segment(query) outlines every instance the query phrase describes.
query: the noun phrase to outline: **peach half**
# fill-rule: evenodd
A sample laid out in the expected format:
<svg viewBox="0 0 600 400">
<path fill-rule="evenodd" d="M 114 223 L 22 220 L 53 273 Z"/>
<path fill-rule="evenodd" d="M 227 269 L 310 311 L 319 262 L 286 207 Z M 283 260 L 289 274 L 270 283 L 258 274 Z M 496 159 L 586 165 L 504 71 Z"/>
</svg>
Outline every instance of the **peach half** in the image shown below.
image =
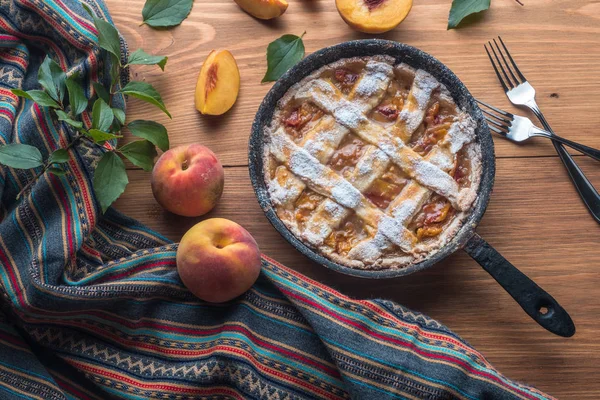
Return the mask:
<svg viewBox="0 0 600 400">
<path fill-rule="evenodd" d="M 201 222 L 192 227 L 181 239 L 176 256 L 177 270 L 182 281 L 188 290 L 201 299 L 210 302 L 218 303 L 231 300 L 239 296 L 248 290 L 258 278 L 261 267 L 260 251 L 256 242 L 250 234 L 240 225 L 232 221 L 221 218 L 213 218 Z"/>
<path fill-rule="evenodd" d="M 284 13 L 288 7 L 287 1 L 283 0 L 235 0 L 236 3 L 246 12 L 256 18 L 266 20 L 278 17 Z"/>
<path fill-rule="evenodd" d="M 238 96 L 240 85 L 240 76 L 237 64 L 232 54 L 226 50 L 213 50 L 208 56 L 201 69 L 198 78 L 195 93 L 195 105 L 197 110 L 203 114 L 214 115 L 221 115 L 228 111 L 234 104 Z"/>
<path fill-rule="evenodd" d="M 412 0 L 336 0 L 336 7 L 343 20 L 354 29 L 366 33 L 381 33 L 386 32 L 394 28 L 404 20 L 412 8 Z"/>
</svg>

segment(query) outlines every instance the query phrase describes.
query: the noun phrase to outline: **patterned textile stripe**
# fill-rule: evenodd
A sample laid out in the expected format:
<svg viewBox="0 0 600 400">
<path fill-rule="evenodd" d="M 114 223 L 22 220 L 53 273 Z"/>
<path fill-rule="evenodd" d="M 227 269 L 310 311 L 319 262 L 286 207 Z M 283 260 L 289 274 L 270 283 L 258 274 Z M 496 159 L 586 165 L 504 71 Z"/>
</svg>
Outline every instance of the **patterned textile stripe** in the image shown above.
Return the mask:
<svg viewBox="0 0 600 400">
<path fill-rule="evenodd" d="M 23 352 L 30 353 L 30 350 L 25 341 L 21 337 L 9 324 L 4 315 L 0 311 L 0 346 L 9 347 L 17 351 L 21 351 Z"/>
<path fill-rule="evenodd" d="M 92 364 L 73 360 L 67 360 L 74 366 L 99 379 L 105 378 L 121 382 L 129 387 L 133 387 L 139 390 L 149 390 L 159 393 L 158 390 L 163 391 L 179 393 L 191 395 L 196 394 L 204 394 L 205 388 L 186 384 L 176 384 L 170 381 L 164 381 L 154 378 L 150 380 L 134 379 L 128 374 L 122 374 L 115 370 Z M 286 383 L 287 389 L 279 394 L 275 395 L 269 398 L 278 398 L 284 393 L 289 396 L 292 393 L 300 394 L 311 385 L 302 380 L 291 375 L 253 362 L 252 358 L 247 354 L 242 351 L 238 351 L 232 353 L 231 358 L 234 359 L 238 356 L 244 359 L 258 374 L 270 376 L 270 379 L 263 378 L 264 384 L 268 385 L 270 381 L 274 383 L 278 381 L 282 381 Z M 317 397 L 325 399 L 340 399 L 330 391 L 319 387 L 313 386 L 310 390 L 311 394 Z M 237 376 L 234 375 L 229 378 L 241 379 L 242 375 Z M 239 380 L 238 385 L 242 386 L 244 382 Z M 212 370 L 209 374 L 216 374 Z"/>
<path fill-rule="evenodd" d="M 242 297 L 222 305 L 201 302 L 185 289 L 175 270 L 176 244 L 112 209 L 101 217 L 93 195 L 91 167 L 101 155 L 99 149 L 75 146 L 65 177 L 44 176 L 20 202 L 14 196 L 37 172 L 0 167 L 0 195 L 3 201 L 0 216 L 0 303 L 7 314 L 0 313 L 0 399 L 35 398 L 97 399 L 101 398 L 148 399 L 228 398 L 235 399 L 483 399 L 552 399 L 540 391 L 505 378 L 477 352 L 441 324 L 386 300 L 354 300 L 265 258 L 261 275 L 255 286 Z M 32 143 L 45 155 L 68 142 L 71 132 L 52 118 L 52 112 L 10 94 L 10 88 L 38 89 L 34 74 L 41 61 L 40 50 L 52 55 L 70 73 L 79 72 L 90 95 L 93 81 L 107 83 L 109 63 L 96 45 L 96 31 L 78 0 L 18 0 L 0 3 L 0 143 Z M 111 21 L 105 6 L 99 0 L 87 2 L 97 15 Z M 89 115 L 83 114 L 84 123 L 90 124 Z"/>
<path fill-rule="evenodd" d="M 28 49 L 20 42 L 18 38 L 12 35 L 0 34 L 0 66 L 8 66 L 6 67 L 0 67 L 0 117 L 6 119 L 10 125 L 13 121 L 17 112 L 16 105 L 18 102 L 18 97 L 12 93 L 9 89 L 15 86 L 20 86 L 25 75 L 28 64 Z M 0 143 L 6 143 L 8 140 L 7 132 L 0 131 Z"/>
<path fill-rule="evenodd" d="M 75 382 L 71 380 L 64 376 L 56 374 L 51 371 L 49 371 L 52 376 L 62 390 L 69 394 L 71 399 L 82 399 L 86 400 L 91 399 L 101 400 L 102 398 L 88 391 L 81 387 Z"/>
<path fill-rule="evenodd" d="M 257 357 L 264 359 L 266 363 L 287 362 L 289 367 L 294 367 L 301 374 L 311 374 L 331 384 L 336 385 L 339 374 L 334 365 L 305 352 L 301 349 L 294 348 L 286 344 L 253 332 L 249 326 L 238 322 L 227 323 L 210 329 L 179 329 L 188 333 L 178 336 L 171 334 L 167 335 L 163 334 L 159 338 L 136 334 L 140 329 L 126 329 L 127 333 L 120 332 L 116 333 L 97 327 L 96 333 L 104 339 L 119 344 L 126 344 L 128 348 L 181 360 L 186 359 L 192 359 L 215 352 L 214 346 L 219 345 L 223 340 L 240 348 L 245 348 Z M 60 332 L 53 335 L 37 329 L 30 333 L 39 341 L 44 340 L 50 343 L 61 339 Z M 67 322 L 62 326 L 85 329 L 80 324 Z M 154 332 L 149 329 L 144 329 L 143 332 Z M 44 321 L 36 321 L 39 325 Z M 329 379 L 330 375 L 336 379 Z M 153 324 L 155 331 L 157 326 Z M 153 343 L 161 343 L 159 346 Z M 168 330 L 173 331 L 172 327 Z"/>
<path fill-rule="evenodd" d="M 137 321 L 126 329 L 127 333 L 159 333 L 160 337 L 144 339 L 144 337 L 136 336 L 136 341 L 143 340 L 138 350 L 142 352 L 148 352 L 151 348 L 157 350 L 163 357 L 167 356 L 176 359 L 197 358 L 204 355 L 217 353 L 221 354 L 234 353 L 239 353 L 241 347 L 249 357 L 259 361 L 256 354 L 262 353 L 258 355 L 264 365 L 281 363 L 286 366 L 286 371 L 295 375 L 313 376 L 320 380 L 325 380 L 336 385 L 338 373 L 333 364 L 323 365 L 318 358 L 288 345 L 278 343 L 274 340 L 258 334 L 245 325 L 237 322 L 234 326 L 206 327 L 203 331 L 200 326 L 185 325 L 179 324 L 175 327 L 165 322 L 161 324 L 150 321 Z M 117 343 L 133 349 L 137 343 L 125 338 L 116 336 L 98 326 L 91 326 L 90 332 L 101 333 L 101 337 L 105 340 L 113 340 Z M 52 336 L 48 331 L 31 333 L 39 343 Z M 72 323 L 72 317 L 67 317 L 63 324 L 76 327 L 79 323 Z M 226 340 L 231 344 L 238 343 L 236 347 L 224 346 L 219 342 Z M 65 340 L 54 336 L 46 342 Z M 329 379 L 323 372 L 333 376 L 336 380 Z M 191 346 L 202 346 L 200 350 L 194 350 Z M 37 320 L 38 324 L 45 321 Z M 211 334 L 214 339 L 206 336 Z M 117 330 L 120 326 L 114 326 Z M 74 344 L 70 347 L 78 347 Z"/>
<path fill-rule="evenodd" d="M 521 385 L 514 385 L 506 378 L 488 367 L 489 365 L 480 354 L 472 350 L 468 353 L 453 350 L 453 346 L 441 346 L 427 344 L 431 341 L 413 333 L 405 334 L 401 330 L 382 327 L 382 324 L 368 319 L 359 313 L 360 307 L 356 307 L 356 302 L 343 295 L 313 281 L 307 282 L 307 278 L 278 264 L 272 260 L 268 260 L 273 266 L 274 273 L 271 277 L 274 281 L 282 284 L 280 290 L 301 307 L 326 319 L 331 323 L 336 323 L 348 328 L 362 336 L 364 340 L 376 341 L 383 345 L 398 349 L 398 346 L 405 347 L 416 356 L 435 362 L 439 360 L 448 366 L 459 367 L 474 375 L 475 379 L 481 379 L 494 384 L 502 385 L 522 398 L 540 398 L 537 391 L 531 391 L 523 390 Z M 435 340 L 450 342 L 454 341 L 453 336 L 437 334 Z M 353 307 L 339 307 L 340 299 Z M 314 284 L 319 286 L 319 290 L 315 290 Z M 290 285 L 290 278 L 295 284 Z M 463 350 L 469 348 L 462 345 Z M 280 275 L 286 275 L 287 280 Z M 351 350 L 359 353 L 358 349 Z M 402 367 L 396 364 L 396 368 Z"/>
<path fill-rule="evenodd" d="M 7 316 L 0 310 L 0 356 L 0 398 L 4 399 L 17 398 L 37 398 L 41 399 L 56 398 L 61 398 L 62 391 L 40 363 L 30 361 L 35 360 L 35 356 L 27 344 L 11 324 Z"/>
</svg>

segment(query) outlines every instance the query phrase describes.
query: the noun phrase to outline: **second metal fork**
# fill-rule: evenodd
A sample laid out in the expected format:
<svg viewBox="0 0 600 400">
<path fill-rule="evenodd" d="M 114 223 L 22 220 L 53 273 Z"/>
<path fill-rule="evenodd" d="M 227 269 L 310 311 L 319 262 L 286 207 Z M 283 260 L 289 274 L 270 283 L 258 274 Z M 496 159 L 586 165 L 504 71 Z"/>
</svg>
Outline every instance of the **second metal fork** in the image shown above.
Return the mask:
<svg viewBox="0 0 600 400">
<path fill-rule="evenodd" d="M 503 87 L 508 98 L 515 105 L 527 107 L 533 112 L 542 124 L 542 125 L 552 136 L 554 132 L 544 117 L 535 100 L 535 90 L 532 85 L 528 82 L 517 66 L 500 36 L 498 38 L 504 51 L 504 54 L 495 39 L 488 44 L 494 56 L 488 51 L 488 46 L 484 46 L 490 60 L 498 78 Z M 582 200 L 596 221 L 600 223 L 600 195 L 586 177 L 583 172 L 575 162 L 573 158 L 558 141 L 553 140 L 553 144 L 561 160 L 565 166 Z M 553 135 L 551 138 L 555 139 Z"/>
<path fill-rule="evenodd" d="M 489 110 L 485 108 L 480 109 L 487 115 L 485 117 L 490 129 L 499 134 L 515 142 L 523 142 L 534 137 L 542 137 L 557 141 L 597 160 L 600 161 L 600 150 L 566 139 L 535 126 L 529 118 L 512 114 L 478 100 L 476 100 L 480 105 L 488 108 Z"/>
</svg>

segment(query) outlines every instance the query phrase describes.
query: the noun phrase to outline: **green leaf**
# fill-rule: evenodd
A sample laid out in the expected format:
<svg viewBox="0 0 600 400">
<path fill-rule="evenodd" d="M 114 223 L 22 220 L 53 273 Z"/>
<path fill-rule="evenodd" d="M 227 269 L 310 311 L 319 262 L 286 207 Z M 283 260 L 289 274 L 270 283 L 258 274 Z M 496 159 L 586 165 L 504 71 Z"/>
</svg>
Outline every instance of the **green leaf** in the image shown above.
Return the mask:
<svg viewBox="0 0 600 400">
<path fill-rule="evenodd" d="M 112 108 L 112 112 L 113 112 L 115 118 L 122 124 L 124 124 L 126 119 L 126 115 L 124 111 L 119 108 Z"/>
<path fill-rule="evenodd" d="M 114 115 L 111 108 L 105 101 L 101 99 L 97 99 L 94 103 L 92 111 L 92 127 L 98 130 L 103 131 L 107 131 L 110 127 L 114 119 Z"/>
<path fill-rule="evenodd" d="M 133 53 L 129 57 L 128 64 L 133 65 L 133 64 L 144 65 L 158 65 L 164 72 L 164 68 L 167 62 L 168 57 L 164 56 L 155 56 L 148 54 L 142 49 L 138 49 Z"/>
<path fill-rule="evenodd" d="M 105 141 L 122 137 L 121 135 L 117 135 L 101 131 L 102 130 L 94 129 L 90 129 L 87 133 L 87 135 L 91 137 L 94 141 L 100 143 Z"/>
<path fill-rule="evenodd" d="M 143 23 L 153 27 L 170 27 L 178 25 L 189 15 L 193 4 L 193 0 L 147 0 L 142 11 Z"/>
<path fill-rule="evenodd" d="M 67 171 L 61 168 L 53 167 L 47 169 L 47 171 L 52 174 L 58 176 L 64 176 L 67 172 Z"/>
<path fill-rule="evenodd" d="M 487 10 L 490 6 L 490 0 L 453 0 L 449 15 L 447 29 L 452 29 L 457 27 L 463 19 L 469 15 L 485 10 Z"/>
<path fill-rule="evenodd" d="M 3 146 L 0 146 L 0 163 L 9 167 L 21 169 L 29 169 L 41 166 L 43 163 L 43 159 L 39 150 L 33 146 L 25 144 L 14 143 Z"/>
<path fill-rule="evenodd" d="M 96 95 L 107 103 L 111 102 L 110 101 L 110 96 L 108 92 L 102 83 L 94 82 L 93 85 Z"/>
<path fill-rule="evenodd" d="M 86 4 L 82 3 L 83 7 L 94 20 L 94 24 L 98 32 L 98 42 L 99 46 L 115 56 L 120 61 L 120 41 L 118 32 L 114 26 L 105 20 L 98 18 Z"/>
<path fill-rule="evenodd" d="M 302 38 L 306 32 L 304 32 L 300 37 L 293 35 L 284 35 L 269 44 L 267 50 L 267 60 L 268 68 L 266 73 L 262 80 L 262 83 L 271 81 L 275 81 L 281 77 L 287 70 L 293 66 L 303 58 L 305 53 L 305 49 Z"/>
<path fill-rule="evenodd" d="M 111 151 L 105 153 L 100 160 L 95 170 L 93 181 L 94 192 L 103 212 L 123 193 L 128 183 L 128 179 L 124 164 L 118 155 Z"/>
<path fill-rule="evenodd" d="M 55 110 L 56 115 L 57 114 L 59 122 L 60 121 L 62 121 L 78 129 L 83 127 L 83 123 L 80 121 L 73 120 L 68 114 L 61 110 Z"/>
<path fill-rule="evenodd" d="M 158 107 L 164 112 L 171 118 L 170 114 L 167 110 L 164 104 L 160 95 L 153 86 L 145 82 L 137 81 L 130 81 L 125 87 L 120 90 L 120 93 L 134 97 L 152 104 Z"/>
<path fill-rule="evenodd" d="M 66 87 L 68 92 L 69 98 L 69 103 L 71 107 L 71 113 L 75 116 L 79 115 L 87 108 L 88 104 L 88 100 L 85 95 L 85 94 L 80 82 L 77 79 L 77 75 L 73 75 L 66 79 Z"/>
<path fill-rule="evenodd" d="M 135 165 L 142 168 L 147 172 L 152 170 L 154 164 L 154 160 L 157 155 L 156 146 L 147 140 L 142 140 L 138 141 L 130 142 L 117 150 Z"/>
<path fill-rule="evenodd" d="M 169 140 L 166 129 L 163 125 L 153 121 L 143 120 L 136 120 L 129 123 L 127 126 L 133 135 L 139 137 L 146 139 L 162 150 L 166 152 L 169 148 Z"/>
<path fill-rule="evenodd" d="M 51 97 L 58 102 L 62 102 L 64 96 L 66 75 L 59 65 L 51 58 L 47 55 L 38 70 L 38 80 L 41 85 L 50 96 Z"/>
<path fill-rule="evenodd" d="M 39 90 L 31 90 L 26 92 L 22 90 L 16 89 L 12 89 L 11 92 L 16 95 L 33 101 L 39 105 L 48 107 L 57 108 L 61 108 L 46 92 Z"/>
<path fill-rule="evenodd" d="M 69 153 L 67 149 L 62 148 L 54 151 L 50 156 L 48 161 L 52 164 L 55 163 L 63 163 L 69 161 L 70 158 Z"/>
<path fill-rule="evenodd" d="M 112 61 L 110 71 L 111 82 L 111 86 L 112 86 L 116 85 L 119 79 L 121 70 L 120 65 L 120 60 L 116 59 L 113 55 L 111 58 Z"/>
</svg>

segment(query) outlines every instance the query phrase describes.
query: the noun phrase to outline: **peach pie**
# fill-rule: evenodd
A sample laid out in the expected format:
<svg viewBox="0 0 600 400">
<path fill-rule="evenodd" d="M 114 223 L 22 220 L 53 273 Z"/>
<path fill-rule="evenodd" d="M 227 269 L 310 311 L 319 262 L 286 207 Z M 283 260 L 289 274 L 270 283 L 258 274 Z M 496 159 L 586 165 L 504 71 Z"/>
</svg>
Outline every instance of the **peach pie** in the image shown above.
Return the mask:
<svg viewBox="0 0 600 400">
<path fill-rule="evenodd" d="M 266 180 L 271 202 L 278 216 L 292 233 L 307 245 L 335 262 L 354 268 L 370 269 L 401 268 L 423 260 L 435 253 L 454 236 L 466 218 L 477 194 L 481 169 L 481 151 L 475 135 L 476 122 L 456 105 L 447 89 L 430 74 L 385 56 L 347 58 L 324 66 L 289 89 L 276 108 L 272 121 L 265 133 L 264 160 Z"/>
</svg>

